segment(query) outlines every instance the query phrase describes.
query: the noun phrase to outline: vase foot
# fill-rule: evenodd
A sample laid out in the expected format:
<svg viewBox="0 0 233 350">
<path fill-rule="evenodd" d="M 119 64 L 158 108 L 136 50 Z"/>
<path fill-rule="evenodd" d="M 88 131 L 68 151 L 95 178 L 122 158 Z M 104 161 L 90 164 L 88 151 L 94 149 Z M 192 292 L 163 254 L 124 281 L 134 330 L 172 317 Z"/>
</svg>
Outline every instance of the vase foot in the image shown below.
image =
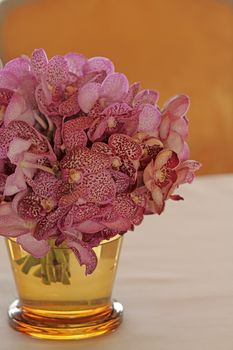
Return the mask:
<svg viewBox="0 0 233 350">
<path fill-rule="evenodd" d="M 63 314 L 65 313 L 59 314 L 54 313 L 48 316 L 48 315 L 40 313 L 36 313 L 36 311 L 28 308 L 21 308 L 19 301 L 15 300 L 10 306 L 8 312 L 10 326 L 16 330 L 22 333 L 38 338 L 63 340 L 82 339 L 94 337 L 115 331 L 119 326 L 122 321 L 123 313 L 123 305 L 115 300 L 110 306 L 103 307 L 100 312 L 94 311 L 92 315 L 89 310 L 87 317 L 83 312 L 81 317 L 80 314 Z"/>
</svg>

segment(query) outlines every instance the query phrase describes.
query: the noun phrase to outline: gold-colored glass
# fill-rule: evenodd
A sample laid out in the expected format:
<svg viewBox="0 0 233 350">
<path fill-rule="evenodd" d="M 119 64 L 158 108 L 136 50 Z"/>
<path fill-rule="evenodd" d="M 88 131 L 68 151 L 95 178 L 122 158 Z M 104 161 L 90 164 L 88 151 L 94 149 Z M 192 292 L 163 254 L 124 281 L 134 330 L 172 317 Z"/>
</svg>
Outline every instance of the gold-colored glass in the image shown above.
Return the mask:
<svg viewBox="0 0 233 350">
<path fill-rule="evenodd" d="M 61 249 L 69 256 L 69 282 L 63 283 L 58 281 L 46 283 L 40 278 L 38 278 L 36 270 L 39 266 L 32 266 L 29 273 L 22 272 L 22 265 L 19 264 L 20 261 L 30 258 L 30 254 L 26 252 L 13 240 L 7 238 L 7 245 L 19 298 L 10 305 L 9 310 L 9 318 L 11 326 L 15 329 L 21 332 L 38 338 L 57 339 L 82 339 L 96 336 L 114 331 L 122 321 L 123 307 L 119 302 L 112 302 L 111 296 L 122 242 L 122 237 L 118 237 L 103 243 L 94 249 L 98 259 L 98 264 L 96 269 L 91 275 L 85 276 L 85 268 L 80 266 L 72 252 L 67 248 L 54 248 L 58 254 Z M 50 270 L 49 260 L 47 260 L 45 268 Z"/>
</svg>

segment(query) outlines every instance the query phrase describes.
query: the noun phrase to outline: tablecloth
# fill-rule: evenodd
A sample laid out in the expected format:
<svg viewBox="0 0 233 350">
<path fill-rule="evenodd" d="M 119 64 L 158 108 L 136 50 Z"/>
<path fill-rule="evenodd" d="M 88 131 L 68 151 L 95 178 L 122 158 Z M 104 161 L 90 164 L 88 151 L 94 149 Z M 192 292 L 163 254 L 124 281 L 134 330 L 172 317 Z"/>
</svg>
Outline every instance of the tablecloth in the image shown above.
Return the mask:
<svg viewBox="0 0 233 350">
<path fill-rule="evenodd" d="M 92 349 L 101 350 L 233 350 L 233 175 L 202 176 L 194 181 L 193 185 L 185 185 L 178 192 L 185 197 L 184 201 L 176 202 L 168 201 L 166 211 L 160 216 L 147 216 L 142 225 L 125 236 L 114 292 L 114 297 L 124 304 L 124 321 L 118 331 L 112 334 L 89 340 L 60 342 L 34 339 L 13 331 L 7 324 L 7 306 L 14 298 L 16 294 L 3 239 L 0 240 L 0 350 L 7 350 L 51 350 L 74 349 L 87 350 Z"/>
</svg>

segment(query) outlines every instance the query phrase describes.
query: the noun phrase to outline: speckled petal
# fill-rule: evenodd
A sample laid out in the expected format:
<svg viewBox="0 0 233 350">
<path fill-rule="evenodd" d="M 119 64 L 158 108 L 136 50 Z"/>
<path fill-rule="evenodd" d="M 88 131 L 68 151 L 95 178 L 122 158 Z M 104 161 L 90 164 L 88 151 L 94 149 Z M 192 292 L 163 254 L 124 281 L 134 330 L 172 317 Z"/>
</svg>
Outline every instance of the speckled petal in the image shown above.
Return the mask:
<svg viewBox="0 0 233 350">
<path fill-rule="evenodd" d="M 15 92 L 11 90 L 6 88 L 1 88 L 0 86 L 0 106 L 7 106 L 9 103 L 14 93 Z M 1 79 L 0 77 L 0 81 L 1 83 Z"/>
<path fill-rule="evenodd" d="M 20 57 L 13 59 L 7 63 L 4 67 L 4 71 L 15 75 L 18 79 L 25 78 L 25 76 L 29 74 L 30 70 L 30 62 L 29 58 L 25 57 Z"/>
<path fill-rule="evenodd" d="M 82 130 L 77 128 L 75 129 L 71 129 L 69 124 L 67 123 L 65 123 L 63 130 L 63 139 L 64 145 L 67 151 L 70 151 L 78 147 L 85 147 L 87 143 L 87 136 L 85 132 L 85 131 Z"/>
<path fill-rule="evenodd" d="M 110 155 L 110 156 L 112 155 L 112 151 L 110 147 L 106 143 L 102 142 L 97 142 L 93 143 L 93 144 L 91 149 L 96 152 L 98 153 L 107 154 L 105 155 Z"/>
<path fill-rule="evenodd" d="M 88 204 L 78 205 L 74 205 L 72 208 L 68 213 L 65 219 L 65 224 L 71 223 L 70 224 L 74 223 L 81 222 L 88 220 L 94 217 L 100 212 L 100 208 L 96 204 L 90 203 L 86 203 Z"/>
<path fill-rule="evenodd" d="M 101 91 L 101 96 L 106 98 L 109 101 L 115 102 L 119 101 L 127 94 L 129 86 L 128 81 L 125 75 L 121 73 L 112 73 L 106 77 L 102 84 Z"/>
<path fill-rule="evenodd" d="M 122 134 L 115 134 L 110 136 L 109 141 L 109 146 L 113 149 L 115 154 L 119 156 L 127 157 L 132 160 L 139 160 L 142 154 L 142 150 L 139 144 L 136 142 L 130 137 L 126 135 Z"/>
<path fill-rule="evenodd" d="M 1 88 L 13 89 L 11 90 L 13 90 L 18 88 L 19 82 L 20 81 L 15 74 L 12 73 L 4 70 L 2 70 L 4 69 L 0 70 L 0 84 Z"/>
<path fill-rule="evenodd" d="M 59 106 L 59 114 L 62 116 L 67 116 L 65 117 L 72 116 L 78 113 L 80 109 L 78 102 L 78 93 L 74 93 L 70 98 L 62 102 Z"/>
<path fill-rule="evenodd" d="M 14 133 L 10 132 L 9 131 L 7 128 L 0 128 L 0 159 L 4 159 L 7 158 L 7 154 L 9 145 L 12 140 L 14 136 Z"/>
<path fill-rule="evenodd" d="M 145 104 L 142 110 L 139 115 L 139 120 L 138 131 L 141 132 L 149 132 L 147 133 L 153 132 L 151 133 L 157 132 L 161 119 L 161 114 L 159 110 L 154 106 L 150 104 Z"/>
<path fill-rule="evenodd" d="M 17 210 L 18 214 L 22 219 L 29 220 L 35 220 L 40 218 L 42 213 L 43 209 L 41 205 L 41 198 L 33 192 L 29 192 L 25 194 L 25 195 L 18 203 Z"/>
<path fill-rule="evenodd" d="M 0 173 L 0 192 L 3 192 L 5 187 L 7 176 L 8 175 L 4 174 Z"/>
<path fill-rule="evenodd" d="M 48 198 L 57 199 L 61 195 L 60 190 L 61 184 L 62 186 L 62 181 L 53 175 L 49 173 L 42 171 L 38 171 L 35 176 L 34 179 L 27 178 L 27 182 L 32 189 L 34 193 L 38 196 L 42 198 Z"/>
<path fill-rule="evenodd" d="M 50 59 L 48 63 L 47 70 L 47 79 L 48 83 L 55 87 L 60 85 L 66 83 L 68 79 L 68 65 L 66 61 L 63 56 L 61 56 L 57 55 Z"/>
<path fill-rule="evenodd" d="M 132 110 L 132 109 L 128 104 L 124 102 L 122 103 L 117 102 L 117 103 L 110 104 L 110 105 L 103 110 L 102 114 L 106 116 L 122 116 L 126 115 L 127 116 L 131 114 Z"/>
<path fill-rule="evenodd" d="M 140 223 L 143 217 L 143 211 L 139 210 L 139 208 L 131 198 L 128 194 L 121 194 L 116 197 L 116 198 L 113 204 L 113 209 L 119 216 L 127 219 L 131 221 L 132 224 L 136 224 L 136 222 Z"/>
<path fill-rule="evenodd" d="M 114 181 L 111 176 L 110 172 L 104 171 L 103 172 L 96 174 L 90 174 L 84 177 L 81 185 L 80 185 L 83 196 L 87 201 L 98 204 L 106 204 L 112 202 L 116 194 L 116 186 Z"/>
<path fill-rule="evenodd" d="M 116 191 L 117 193 L 126 192 L 130 184 L 130 180 L 129 176 L 119 171 L 115 171 L 113 170 L 112 169 L 111 174 L 115 182 L 116 187 Z"/>
<path fill-rule="evenodd" d="M 41 76 L 46 74 L 46 72 L 48 61 L 47 55 L 43 49 L 35 49 L 32 54 L 31 61 L 31 69 L 33 73 L 39 81 L 41 78 Z"/>
<path fill-rule="evenodd" d="M 98 153 L 87 148 L 77 148 L 64 157 L 60 164 L 61 164 L 61 169 L 76 169 L 84 171 L 86 173 L 97 173 L 111 166 L 111 159 L 106 155 Z"/>
</svg>

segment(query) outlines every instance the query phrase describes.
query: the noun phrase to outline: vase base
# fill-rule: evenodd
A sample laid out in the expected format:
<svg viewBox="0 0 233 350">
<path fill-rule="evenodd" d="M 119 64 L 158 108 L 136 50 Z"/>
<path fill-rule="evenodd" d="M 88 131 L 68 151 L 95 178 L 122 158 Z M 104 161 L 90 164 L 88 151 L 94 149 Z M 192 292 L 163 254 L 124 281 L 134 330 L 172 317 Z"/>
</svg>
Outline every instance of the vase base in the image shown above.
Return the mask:
<svg viewBox="0 0 233 350">
<path fill-rule="evenodd" d="M 37 338 L 60 340 L 84 339 L 98 336 L 115 331 L 119 326 L 122 321 L 123 313 L 123 307 L 121 303 L 115 301 L 109 306 L 104 307 L 99 313 L 93 312 L 93 316 L 89 311 L 88 316 L 82 315 L 83 316 L 72 314 L 73 315 L 66 314 L 68 315 L 63 314 L 58 317 L 54 314 L 53 316 L 46 316 L 39 313 L 38 314 L 33 310 L 21 308 L 18 300 L 15 300 L 10 306 L 8 312 L 10 326 L 20 332 L 31 336 Z"/>
</svg>

